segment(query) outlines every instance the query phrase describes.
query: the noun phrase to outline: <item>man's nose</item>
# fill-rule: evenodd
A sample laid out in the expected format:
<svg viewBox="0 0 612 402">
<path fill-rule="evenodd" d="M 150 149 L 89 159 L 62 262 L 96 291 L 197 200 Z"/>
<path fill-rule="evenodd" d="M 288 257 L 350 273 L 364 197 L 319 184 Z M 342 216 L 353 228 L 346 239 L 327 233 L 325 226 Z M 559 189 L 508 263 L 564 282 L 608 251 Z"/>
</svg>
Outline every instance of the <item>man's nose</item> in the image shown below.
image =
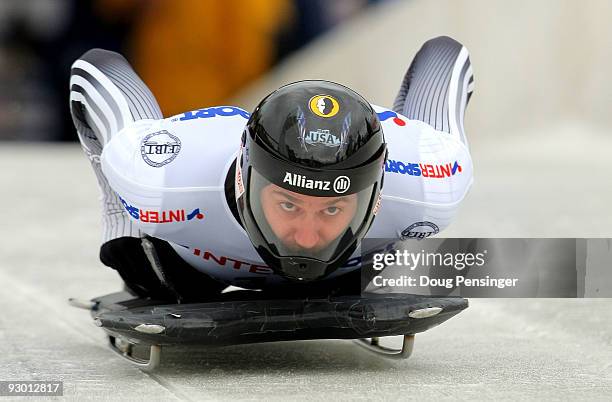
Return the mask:
<svg viewBox="0 0 612 402">
<path fill-rule="evenodd" d="M 294 239 L 297 245 L 305 249 L 309 249 L 314 247 L 318 244 L 320 237 L 318 231 L 318 225 L 316 220 L 311 217 L 306 218 L 301 220 L 298 224 L 297 229 L 294 235 Z"/>
</svg>

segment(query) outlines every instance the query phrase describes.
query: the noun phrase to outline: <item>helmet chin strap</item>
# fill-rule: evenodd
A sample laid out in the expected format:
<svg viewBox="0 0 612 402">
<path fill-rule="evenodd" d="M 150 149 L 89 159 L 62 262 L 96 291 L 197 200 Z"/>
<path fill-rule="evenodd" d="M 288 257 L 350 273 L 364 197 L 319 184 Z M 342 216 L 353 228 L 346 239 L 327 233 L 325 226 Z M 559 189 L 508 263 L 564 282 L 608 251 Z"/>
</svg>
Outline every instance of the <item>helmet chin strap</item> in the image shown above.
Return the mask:
<svg viewBox="0 0 612 402">
<path fill-rule="evenodd" d="M 236 162 L 234 182 L 234 187 L 235 199 L 237 200 L 244 194 L 245 190 L 242 168 L 242 151 L 243 145 L 241 144 L 237 155 Z"/>
<path fill-rule="evenodd" d="M 325 262 L 315 260 L 307 258 L 293 257 L 281 259 L 281 268 L 284 276 L 290 279 L 302 281 L 311 281 L 325 276 L 329 265 Z"/>
</svg>

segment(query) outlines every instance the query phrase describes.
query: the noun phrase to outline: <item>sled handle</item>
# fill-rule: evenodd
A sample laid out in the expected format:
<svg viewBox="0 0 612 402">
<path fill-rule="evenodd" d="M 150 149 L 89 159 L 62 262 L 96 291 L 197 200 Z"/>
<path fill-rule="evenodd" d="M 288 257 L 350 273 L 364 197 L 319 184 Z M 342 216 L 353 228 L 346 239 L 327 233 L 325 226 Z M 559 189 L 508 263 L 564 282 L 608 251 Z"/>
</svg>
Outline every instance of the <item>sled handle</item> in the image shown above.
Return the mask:
<svg viewBox="0 0 612 402">
<path fill-rule="evenodd" d="M 387 358 L 396 359 L 406 359 L 410 357 L 413 351 L 415 334 L 405 334 L 403 339 L 402 348 L 400 349 L 389 348 L 379 345 L 379 337 L 372 337 L 368 342 L 368 339 L 359 339 L 353 340 L 356 344 L 370 351 Z"/>
<path fill-rule="evenodd" d="M 125 343 L 124 345 L 119 345 L 116 337 L 109 335 L 109 345 L 112 350 L 131 363 L 135 365 L 140 369 L 147 372 L 155 370 L 160 365 L 161 357 L 161 345 L 150 345 L 149 360 L 137 358 L 133 354 L 133 348 L 134 344 L 120 340 L 118 341 Z"/>
<path fill-rule="evenodd" d="M 96 309 L 98 305 L 98 302 L 92 301 L 87 301 L 75 298 L 69 298 L 68 301 L 69 305 L 75 307 L 92 311 Z"/>
</svg>

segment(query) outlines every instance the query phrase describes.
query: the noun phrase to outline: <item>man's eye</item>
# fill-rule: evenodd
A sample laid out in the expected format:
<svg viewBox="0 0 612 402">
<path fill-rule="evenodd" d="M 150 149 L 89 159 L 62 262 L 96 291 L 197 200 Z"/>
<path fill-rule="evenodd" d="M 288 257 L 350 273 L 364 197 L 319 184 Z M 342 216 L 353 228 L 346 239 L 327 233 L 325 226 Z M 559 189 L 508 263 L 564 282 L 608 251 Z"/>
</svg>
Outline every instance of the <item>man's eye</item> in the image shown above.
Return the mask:
<svg viewBox="0 0 612 402">
<path fill-rule="evenodd" d="M 325 214 L 329 216 L 333 216 L 338 214 L 341 211 L 340 208 L 339 208 L 335 206 L 333 206 L 326 208 L 324 211 Z"/>
<path fill-rule="evenodd" d="M 295 204 L 288 202 L 281 202 L 280 205 L 283 210 L 288 212 L 292 212 L 296 210 L 296 208 Z"/>
</svg>

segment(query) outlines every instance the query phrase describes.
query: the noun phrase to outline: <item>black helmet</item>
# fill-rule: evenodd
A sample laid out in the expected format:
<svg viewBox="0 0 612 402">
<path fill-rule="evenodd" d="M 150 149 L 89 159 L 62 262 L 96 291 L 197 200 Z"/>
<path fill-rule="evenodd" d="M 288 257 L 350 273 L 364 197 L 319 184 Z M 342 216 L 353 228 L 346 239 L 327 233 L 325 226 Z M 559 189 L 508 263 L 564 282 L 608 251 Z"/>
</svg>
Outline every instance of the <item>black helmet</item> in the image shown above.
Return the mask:
<svg viewBox="0 0 612 402">
<path fill-rule="evenodd" d="M 238 210 L 242 223 L 258 253 L 274 272 L 288 278 L 299 280 L 313 280 L 326 276 L 342 265 L 355 250 L 371 225 L 379 206 L 387 150 L 378 116 L 367 101 L 349 88 L 332 82 L 312 80 L 293 83 L 282 87 L 263 99 L 251 115 L 244 132 L 236 169 L 235 190 Z"/>
</svg>

